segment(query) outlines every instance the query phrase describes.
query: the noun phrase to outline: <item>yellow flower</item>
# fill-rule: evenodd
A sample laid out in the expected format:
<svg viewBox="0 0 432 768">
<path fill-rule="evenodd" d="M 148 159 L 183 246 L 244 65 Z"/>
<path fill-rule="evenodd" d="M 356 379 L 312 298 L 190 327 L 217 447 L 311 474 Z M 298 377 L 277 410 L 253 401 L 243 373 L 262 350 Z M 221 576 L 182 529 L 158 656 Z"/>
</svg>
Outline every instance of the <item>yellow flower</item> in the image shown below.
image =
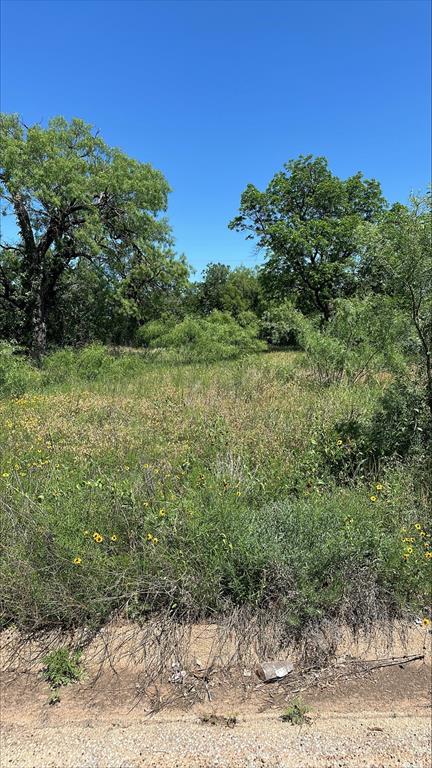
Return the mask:
<svg viewBox="0 0 432 768">
<path fill-rule="evenodd" d="M 370 497 L 370 501 L 372 502 L 376 502 L 377 501 L 377 497 L 375 495 L 371 495 Z"/>
<path fill-rule="evenodd" d="M 9 477 L 10 473 L 8 472 L 3 472 L 1 476 L 4 478 L 5 478 Z"/>
<path fill-rule="evenodd" d="M 148 541 L 152 541 L 153 539 L 153 537 L 151 533 L 147 533 L 147 536 L 146 537 Z"/>
<path fill-rule="evenodd" d="M 117 540 L 117 535 L 113 534 L 114 535 L 111 535 L 110 539 L 112 542 L 116 542 Z"/>
<path fill-rule="evenodd" d="M 157 544 L 158 543 L 158 539 L 157 537 L 153 537 L 152 542 L 153 544 Z"/>
<path fill-rule="evenodd" d="M 165 509 L 160 509 L 159 514 L 159 516 L 164 517 L 166 513 Z"/>
<path fill-rule="evenodd" d="M 426 536 L 426 532 L 422 530 L 420 532 L 420 536 L 424 537 Z"/>
<path fill-rule="evenodd" d="M 427 559 L 431 559 L 432 557 L 432 552 L 430 551 L 429 551 L 425 553 L 425 558 Z"/>
<path fill-rule="evenodd" d="M 412 547 L 408 547 L 406 550 L 405 554 L 411 554 L 413 552 L 413 548 Z"/>
<path fill-rule="evenodd" d="M 337 446 L 341 446 L 343 445 L 343 441 L 340 439 L 338 440 L 337 441 Z"/>
<path fill-rule="evenodd" d="M 383 489 L 383 485 L 381 483 L 377 483 L 376 486 L 375 485 L 377 491 L 382 491 Z"/>
<path fill-rule="evenodd" d="M 101 543 L 103 540 L 103 536 L 97 532 L 94 532 L 93 534 L 93 538 L 96 543 Z"/>
<path fill-rule="evenodd" d="M 409 554 L 405 553 L 403 554 L 403 558 L 406 562 L 409 558 Z"/>
<path fill-rule="evenodd" d="M 431 622 L 429 618 L 425 617 L 422 620 L 422 626 L 426 628 L 427 627 L 431 624 Z"/>
<path fill-rule="evenodd" d="M 418 523 L 416 524 L 415 525 L 415 529 L 419 531 L 421 530 L 422 526 Z"/>
<path fill-rule="evenodd" d="M 89 535 L 89 531 L 88 530 L 84 530 L 83 534 L 86 536 Z"/>
<path fill-rule="evenodd" d="M 82 559 L 78 556 L 73 559 L 73 563 L 76 565 L 81 565 L 82 563 Z"/>
</svg>

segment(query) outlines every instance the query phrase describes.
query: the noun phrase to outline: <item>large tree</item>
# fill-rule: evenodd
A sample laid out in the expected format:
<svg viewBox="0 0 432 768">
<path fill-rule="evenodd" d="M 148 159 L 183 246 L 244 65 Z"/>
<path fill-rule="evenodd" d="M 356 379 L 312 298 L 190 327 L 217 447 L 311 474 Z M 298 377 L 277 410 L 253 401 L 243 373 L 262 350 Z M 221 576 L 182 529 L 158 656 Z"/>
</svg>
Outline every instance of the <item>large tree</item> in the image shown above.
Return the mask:
<svg viewBox="0 0 432 768">
<path fill-rule="evenodd" d="M 59 287 L 64 284 L 65 273 L 71 272 L 84 261 L 105 273 L 108 279 L 124 280 L 132 274 L 139 275 L 140 291 L 144 296 L 143 284 L 149 286 L 161 280 L 167 282 L 166 272 L 174 258 L 171 232 L 165 216 L 169 186 L 163 175 L 151 166 L 132 159 L 118 149 L 110 148 L 90 126 L 77 119 L 67 122 L 62 116 L 51 120 L 47 128 L 37 125 L 25 127 L 17 115 L 1 115 L 0 193 L 5 203 L 4 213 L 13 213 L 16 221 L 18 236 L 3 245 L 0 266 L 0 305 L 13 307 L 22 320 L 23 333 L 35 359 L 40 359 L 46 348 L 48 319 L 58 298 Z"/>
<path fill-rule="evenodd" d="M 364 179 L 359 172 L 346 180 L 342 180 L 330 172 L 326 158 L 308 156 L 289 161 L 273 178 L 265 190 L 261 191 L 249 183 L 241 197 L 240 214 L 229 223 L 229 228 L 248 233 L 247 238 L 256 239 L 259 248 L 266 249 L 266 263 L 262 270 L 263 282 L 272 298 L 282 300 L 288 297 L 295 298 L 298 307 L 307 312 L 318 311 L 326 321 L 331 317 L 334 298 L 351 296 L 356 290 L 359 251 L 357 233 L 359 224 L 364 221 L 375 221 L 385 206 L 378 181 Z"/>
</svg>

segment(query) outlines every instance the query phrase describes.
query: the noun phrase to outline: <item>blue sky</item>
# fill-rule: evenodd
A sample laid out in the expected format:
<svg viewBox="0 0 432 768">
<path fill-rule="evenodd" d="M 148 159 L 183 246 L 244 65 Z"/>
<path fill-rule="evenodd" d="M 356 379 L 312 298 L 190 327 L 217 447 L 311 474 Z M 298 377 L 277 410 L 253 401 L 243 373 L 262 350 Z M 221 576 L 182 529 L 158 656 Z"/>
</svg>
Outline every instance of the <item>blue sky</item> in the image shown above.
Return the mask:
<svg viewBox="0 0 432 768">
<path fill-rule="evenodd" d="M 343 178 L 359 170 L 380 180 L 388 199 L 405 201 L 410 191 L 426 188 L 430 174 L 430 4 L 422 0 L 353 0 L 286 2 L 214 1 L 47 0 L 2 0 L 1 110 L 20 113 L 26 123 L 45 122 L 53 115 L 78 116 L 95 125 L 107 142 L 161 169 L 173 188 L 168 212 L 180 250 L 198 271 L 211 261 L 252 266 L 258 262 L 251 243 L 227 229 L 227 222 L 236 214 L 241 192 L 249 181 L 263 187 L 284 162 L 302 153 L 327 155 L 332 170 Z"/>
</svg>

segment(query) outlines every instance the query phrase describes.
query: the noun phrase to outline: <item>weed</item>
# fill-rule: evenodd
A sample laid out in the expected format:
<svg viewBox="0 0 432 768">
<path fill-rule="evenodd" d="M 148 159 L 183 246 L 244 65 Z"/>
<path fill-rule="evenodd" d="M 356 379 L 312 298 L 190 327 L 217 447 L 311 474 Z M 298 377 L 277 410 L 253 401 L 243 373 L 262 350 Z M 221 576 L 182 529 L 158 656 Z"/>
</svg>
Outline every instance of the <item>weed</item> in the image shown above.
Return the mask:
<svg viewBox="0 0 432 768">
<path fill-rule="evenodd" d="M 307 714 L 311 710 L 308 706 L 300 700 L 296 699 L 285 709 L 280 718 L 283 722 L 288 722 L 293 725 L 301 725 L 310 723 L 311 721 Z"/>
<path fill-rule="evenodd" d="M 66 648 L 59 648 L 48 654 L 44 659 L 43 677 L 49 683 L 51 688 L 55 689 L 64 686 L 81 679 L 83 672 L 80 661 L 81 655 L 81 651 L 70 651 Z M 55 702 L 50 700 L 50 704 Z"/>
</svg>

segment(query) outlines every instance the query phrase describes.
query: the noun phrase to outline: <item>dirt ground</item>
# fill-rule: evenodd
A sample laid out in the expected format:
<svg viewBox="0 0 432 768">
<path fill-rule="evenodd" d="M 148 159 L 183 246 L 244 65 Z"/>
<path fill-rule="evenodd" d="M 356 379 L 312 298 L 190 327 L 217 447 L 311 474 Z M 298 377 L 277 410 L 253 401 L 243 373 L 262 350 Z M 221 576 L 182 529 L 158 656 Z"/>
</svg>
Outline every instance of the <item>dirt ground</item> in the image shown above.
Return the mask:
<svg viewBox="0 0 432 768">
<path fill-rule="evenodd" d="M 105 661 L 82 681 L 61 690 L 59 703 L 49 704 L 52 692 L 41 677 L 39 668 L 20 659 L 19 665 L 4 671 L 1 692 L 1 768 L 146 768 L 164 766 L 168 768 L 257 768 L 411 768 L 431 768 L 431 679 L 430 634 L 414 627 L 402 643 L 398 641 L 385 650 L 376 643 L 342 649 L 336 664 L 326 670 L 294 673 L 279 683 L 261 684 L 252 668 L 213 677 L 198 675 L 179 684 L 166 681 L 143 690 L 139 661 L 132 662 L 126 653 L 116 665 Z M 298 697 L 310 706 L 310 722 L 299 726 L 281 721 L 280 716 L 287 705 Z M 204 723 L 202 717 L 214 714 L 215 724 Z M 236 724 L 228 728 L 224 718 L 235 716 Z M 204 645 L 201 638 L 199 650 L 202 657 Z M 425 658 L 407 662 L 414 655 Z"/>
</svg>

